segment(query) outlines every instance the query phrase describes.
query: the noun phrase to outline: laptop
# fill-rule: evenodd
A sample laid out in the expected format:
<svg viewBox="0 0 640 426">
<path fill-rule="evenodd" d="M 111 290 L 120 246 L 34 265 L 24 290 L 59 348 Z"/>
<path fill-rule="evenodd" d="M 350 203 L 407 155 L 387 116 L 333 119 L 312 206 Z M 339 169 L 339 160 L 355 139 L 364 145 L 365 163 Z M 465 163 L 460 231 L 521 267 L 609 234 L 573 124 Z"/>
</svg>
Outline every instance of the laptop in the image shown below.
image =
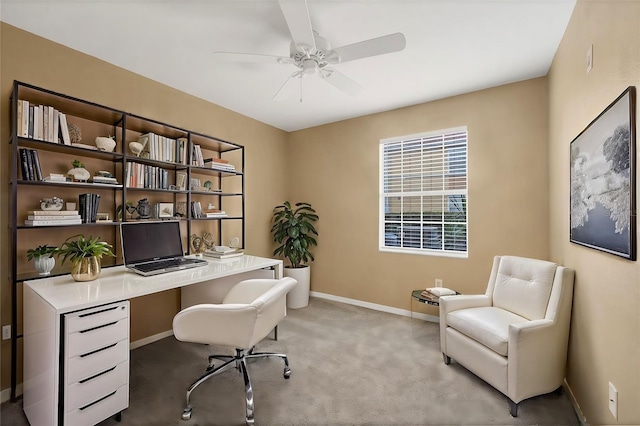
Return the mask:
<svg viewBox="0 0 640 426">
<path fill-rule="evenodd" d="M 208 262 L 202 259 L 188 258 L 184 256 L 180 231 L 180 223 L 176 221 L 165 221 L 161 222 L 123 222 L 120 227 L 123 256 L 125 267 L 143 276 L 149 276 L 191 268 L 206 266 Z"/>
</svg>

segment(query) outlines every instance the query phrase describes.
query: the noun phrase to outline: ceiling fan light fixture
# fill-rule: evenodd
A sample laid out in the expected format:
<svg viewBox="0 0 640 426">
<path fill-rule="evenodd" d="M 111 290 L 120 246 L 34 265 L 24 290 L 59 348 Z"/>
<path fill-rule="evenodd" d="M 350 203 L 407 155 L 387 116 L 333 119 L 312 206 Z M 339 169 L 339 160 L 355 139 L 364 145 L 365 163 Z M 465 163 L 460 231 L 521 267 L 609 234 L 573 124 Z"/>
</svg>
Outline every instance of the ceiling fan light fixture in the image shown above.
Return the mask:
<svg viewBox="0 0 640 426">
<path fill-rule="evenodd" d="M 312 59 L 308 59 L 303 62 L 302 67 L 303 70 L 305 74 L 314 74 L 318 69 L 318 64 L 316 60 Z"/>
</svg>

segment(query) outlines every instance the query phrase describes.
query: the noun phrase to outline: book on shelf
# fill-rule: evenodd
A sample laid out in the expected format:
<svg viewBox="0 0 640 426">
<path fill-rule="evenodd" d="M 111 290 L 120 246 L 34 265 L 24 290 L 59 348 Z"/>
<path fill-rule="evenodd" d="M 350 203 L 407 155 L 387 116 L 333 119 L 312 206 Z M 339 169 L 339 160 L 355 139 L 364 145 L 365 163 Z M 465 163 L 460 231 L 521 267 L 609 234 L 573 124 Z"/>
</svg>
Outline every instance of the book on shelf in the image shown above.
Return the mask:
<svg viewBox="0 0 640 426">
<path fill-rule="evenodd" d="M 57 182 L 67 182 L 67 178 L 63 175 L 62 174 L 50 173 L 49 176 L 45 176 L 43 179 L 44 181 Z"/>
<path fill-rule="evenodd" d="M 79 215 L 79 210 L 34 210 L 26 212 L 28 215 L 37 216 L 74 216 Z"/>
<path fill-rule="evenodd" d="M 94 183 L 111 184 L 118 184 L 118 180 L 117 179 L 113 177 L 98 176 L 94 176 L 89 180 Z"/>
<path fill-rule="evenodd" d="M 59 112 L 58 116 L 59 118 L 59 128 L 62 138 L 62 140 L 63 144 L 67 145 L 71 145 L 70 137 L 69 133 L 67 120 L 66 118 L 66 114 Z"/>
<path fill-rule="evenodd" d="M 39 160 L 38 154 L 36 150 L 24 148 L 20 148 L 19 151 L 21 170 L 22 179 L 32 181 L 39 181 L 43 180 L 43 176 Z"/>
<path fill-rule="evenodd" d="M 39 161 L 38 152 L 39 151 L 31 149 L 30 152 L 32 159 L 34 175 L 34 180 L 41 181 L 43 180 L 43 176 L 40 164 Z"/>
<path fill-rule="evenodd" d="M 50 226 L 54 225 L 56 226 L 73 225 L 82 224 L 82 219 L 76 219 L 74 220 L 63 221 L 51 220 L 25 220 L 25 226 Z"/>
<path fill-rule="evenodd" d="M 215 259 L 225 259 L 243 256 L 244 252 L 244 251 L 240 249 L 235 249 L 237 250 L 223 252 L 219 252 L 214 250 L 206 250 L 203 254 L 207 257 Z"/>
<path fill-rule="evenodd" d="M 57 221 L 64 224 L 65 223 L 72 220 L 76 220 L 81 219 L 81 216 L 78 214 L 74 215 L 28 215 L 26 220 L 37 221 Z"/>
<path fill-rule="evenodd" d="M 203 213 L 203 216 L 207 218 L 227 217 L 227 215 L 225 211 L 208 211 Z"/>
<path fill-rule="evenodd" d="M 196 201 L 192 201 L 191 203 L 192 217 L 195 218 L 202 218 L 202 210 L 201 203 Z"/>
<path fill-rule="evenodd" d="M 78 198 L 79 202 L 79 213 L 82 218 L 82 223 L 95 223 L 98 209 L 100 201 L 100 195 L 92 193 L 88 193 L 84 194 L 79 194 Z"/>
<path fill-rule="evenodd" d="M 22 180 L 32 180 L 31 174 L 32 170 L 30 169 L 29 164 L 28 158 L 30 155 L 27 148 L 20 148 L 19 151 L 21 170 Z"/>
</svg>

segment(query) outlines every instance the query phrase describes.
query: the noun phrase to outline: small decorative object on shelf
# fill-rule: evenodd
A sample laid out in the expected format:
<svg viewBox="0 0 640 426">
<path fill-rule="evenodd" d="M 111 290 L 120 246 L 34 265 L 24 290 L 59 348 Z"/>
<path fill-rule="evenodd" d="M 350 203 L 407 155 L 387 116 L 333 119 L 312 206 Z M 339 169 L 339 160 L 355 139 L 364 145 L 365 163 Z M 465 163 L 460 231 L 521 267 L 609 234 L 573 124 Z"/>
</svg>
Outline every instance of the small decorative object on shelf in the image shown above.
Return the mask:
<svg viewBox="0 0 640 426">
<path fill-rule="evenodd" d="M 62 209 L 64 201 L 60 198 L 56 197 L 52 197 L 50 198 L 44 198 L 40 200 L 40 206 L 42 210 L 49 211 L 58 211 Z"/>
<path fill-rule="evenodd" d="M 95 143 L 98 150 L 103 151 L 109 152 L 113 152 L 115 148 L 116 144 L 116 143 L 113 136 L 108 136 L 110 137 L 96 137 Z"/>
<path fill-rule="evenodd" d="M 51 271 L 55 265 L 55 258 L 51 256 L 54 255 L 57 250 L 57 247 L 51 246 L 45 244 L 39 246 L 34 249 L 27 249 L 27 260 L 29 261 L 34 260 L 34 266 L 37 272 L 38 271 L 40 276 L 44 276 L 49 275 Z"/>
<path fill-rule="evenodd" d="M 79 160 L 75 160 L 72 162 L 73 168 L 68 171 L 67 175 L 72 178 L 73 181 L 84 182 L 88 181 L 91 176 L 89 172 L 85 169 L 83 164 Z"/>
<path fill-rule="evenodd" d="M 146 219 L 150 218 L 151 211 L 151 207 L 149 202 L 147 198 L 142 198 L 144 199 L 139 200 L 137 205 L 136 210 L 139 216 L 139 219 Z"/>
<path fill-rule="evenodd" d="M 71 274 L 72 278 L 76 281 L 92 281 L 99 277 L 101 270 L 101 260 L 102 256 L 115 256 L 112 251 L 112 246 L 96 237 L 89 236 L 87 239 L 82 233 L 74 236 L 67 238 L 60 248 L 56 250 L 55 254 L 62 257 L 61 265 L 63 266 L 68 257 L 73 264 Z"/>
<path fill-rule="evenodd" d="M 229 243 L 229 247 L 233 249 L 237 249 L 238 248 L 240 244 L 240 240 L 237 236 L 233 236 L 230 240 Z"/>
<path fill-rule="evenodd" d="M 195 234 L 191 235 L 190 242 L 193 253 L 201 257 L 203 253 L 208 250 L 212 250 L 215 246 L 215 241 L 213 236 L 210 232 L 205 232 L 201 237 Z"/>
<path fill-rule="evenodd" d="M 132 153 L 137 156 L 139 156 L 142 151 L 144 147 L 141 143 L 133 141 L 135 142 L 129 142 L 129 148 Z"/>
<path fill-rule="evenodd" d="M 126 206 L 125 208 L 126 212 L 126 216 L 124 219 L 131 219 L 134 212 L 135 214 L 136 210 L 136 206 L 133 205 L 130 201 L 126 201 Z M 122 216 L 123 209 L 122 205 L 119 205 L 116 209 L 116 220 L 119 221 L 123 221 L 123 217 Z"/>
<path fill-rule="evenodd" d="M 72 123 L 68 124 L 68 129 L 70 141 L 72 144 L 77 143 L 75 144 L 80 143 L 82 139 L 80 127 Z"/>
</svg>

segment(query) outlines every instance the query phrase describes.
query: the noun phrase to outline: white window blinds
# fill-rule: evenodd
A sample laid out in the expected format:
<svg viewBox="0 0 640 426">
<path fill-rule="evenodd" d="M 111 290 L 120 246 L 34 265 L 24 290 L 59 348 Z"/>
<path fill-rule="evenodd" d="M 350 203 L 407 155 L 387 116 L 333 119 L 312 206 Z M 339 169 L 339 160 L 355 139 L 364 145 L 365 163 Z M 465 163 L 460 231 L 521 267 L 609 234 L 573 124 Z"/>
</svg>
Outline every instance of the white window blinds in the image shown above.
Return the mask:
<svg viewBox="0 0 640 426">
<path fill-rule="evenodd" d="M 380 146 L 380 221 L 379 242 L 380 250 L 467 257 L 467 129 L 465 127 L 443 131 L 382 140 Z"/>
</svg>

